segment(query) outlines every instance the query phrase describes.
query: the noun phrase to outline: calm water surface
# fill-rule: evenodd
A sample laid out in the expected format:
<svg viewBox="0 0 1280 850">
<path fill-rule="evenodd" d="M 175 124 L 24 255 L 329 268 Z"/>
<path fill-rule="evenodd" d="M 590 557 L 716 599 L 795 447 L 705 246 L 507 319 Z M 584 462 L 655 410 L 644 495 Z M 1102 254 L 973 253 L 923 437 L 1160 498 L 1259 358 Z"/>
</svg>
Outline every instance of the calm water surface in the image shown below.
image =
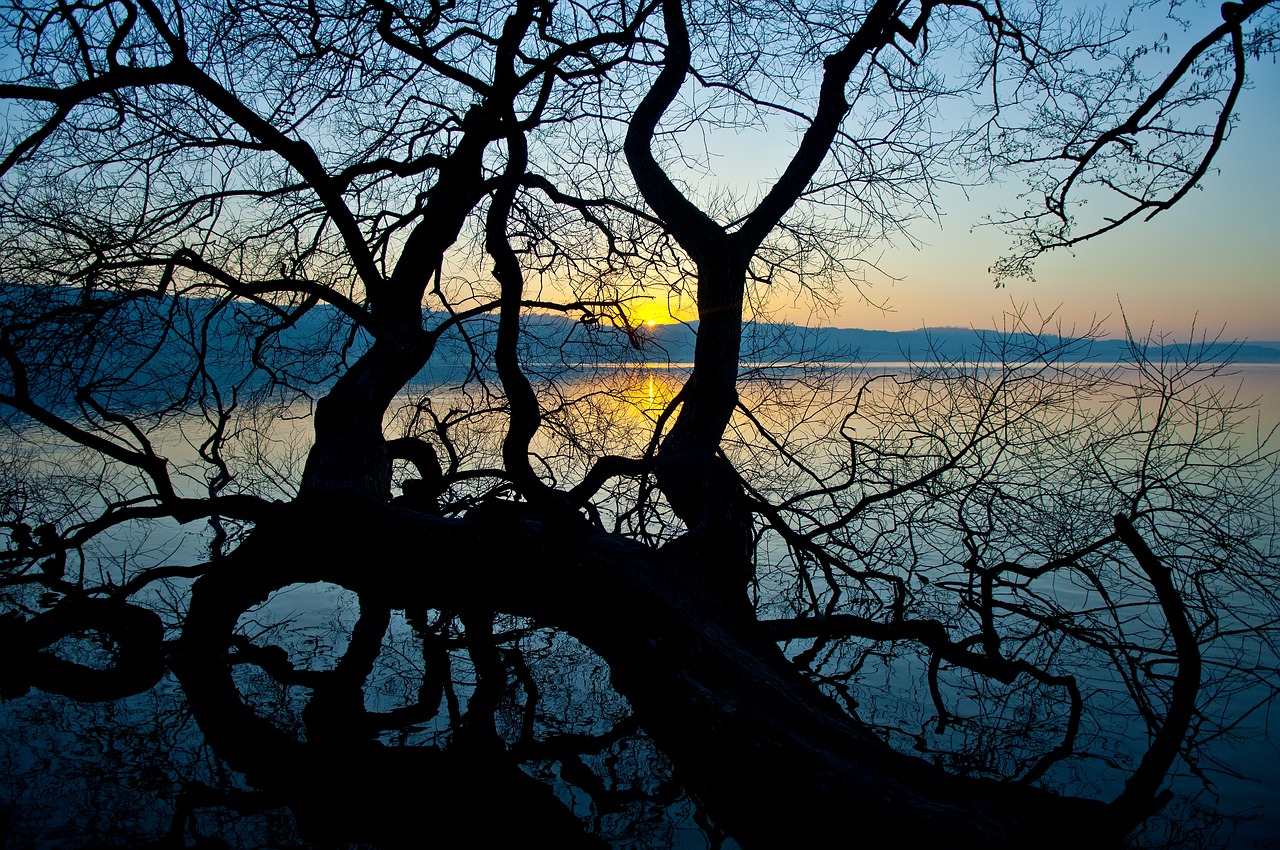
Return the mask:
<svg viewBox="0 0 1280 850">
<path fill-rule="evenodd" d="M 279 809 L 243 816 L 213 805 L 178 814 L 194 788 L 250 789 L 244 778 L 229 771 L 205 743 L 174 680 L 168 676 L 151 692 L 112 703 L 86 704 L 36 691 L 0 704 L 0 847 L 144 846 L 169 834 L 202 835 L 231 847 L 299 846 L 291 816 Z M 530 761 L 525 770 L 548 781 L 562 800 L 616 846 L 634 848 L 737 846 L 719 840 L 686 795 L 658 789 L 670 780 L 670 767 L 640 734 L 631 733 L 614 744 L 582 757 L 583 764 L 621 789 L 646 788 L 647 799 L 601 812 L 554 761 Z M 1247 819 L 1213 832 L 1209 845 L 1251 850 L 1280 847 L 1280 710 L 1263 708 L 1244 716 L 1193 765 L 1179 763 L 1174 791 L 1216 803 L 1223 815 L 1246 815 Z M 527 675 L 537 682 L 542 701 L 538 725 L 543 733 L 602 734 L 625 721 L 628 706 L 607 686 L 607 671 L 599 660 L 569 637 L 515 621 L 507 624 L 527 651 Z M 333 585 L 303 585 L 286 589 L 241 618 L 240 632 L 250 643 L 283 647 L 297 669 L 329 670 L 346 647 L 359 605 L 351 593 Z M 375 673 L 366 686 L 366 707 L 388 711 L 410 699 L 421 676 L 421 643 L 403 615 L 395 613 Z M 1280 420 L 1280 366 L 1241 365 L 1219 383 L 1258 403 L 1255 429 L 1265 431 Z M 283 688 L 246 669 L 237 681 L 248 702 L 280 727 L 297 729 L 306 689 Z M 671 393 L 671 374 L 659 371 L 625 392 L 627 402 L 642 410 L 658 409 Z M 136 559 L 145 551 L 159 560 L 197 562 L 202 538 L 192 535 L 129 550 Z M 444 710 L 387 744 L 434 744 L 449 739 L 449 711 Z M 185 584 L 174 582 L 149 594 L 149 603 L 176 624 L 183 609 Z M 451 671 L 454 697 L 463 708 L 474 692 L 475 674 L 461 654 Z M 67 655 L 88 659 L 104 651 L 89 637 L 59 647 Z M 911 678 L 900 670 L 884 675 Z M 524 722 L 515 710 L 512 724 Z"/>
</svg>

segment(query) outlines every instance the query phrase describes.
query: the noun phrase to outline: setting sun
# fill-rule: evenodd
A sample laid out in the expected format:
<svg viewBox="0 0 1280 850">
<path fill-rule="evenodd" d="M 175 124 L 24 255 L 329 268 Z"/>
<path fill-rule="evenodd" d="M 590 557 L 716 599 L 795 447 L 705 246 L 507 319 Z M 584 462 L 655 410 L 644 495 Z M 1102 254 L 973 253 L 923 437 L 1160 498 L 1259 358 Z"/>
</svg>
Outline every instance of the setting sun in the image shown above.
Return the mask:
<svg viewBox="0 0 1280 850">
<path fill-rule="evenodd" d="M 638 298 L 626 302 L 625 311 L 632 326 L 652 328 L 694 318 L 693 311 L 685 308 L 683 303 L 668 298 L 664 296 Z"/>
</svg>

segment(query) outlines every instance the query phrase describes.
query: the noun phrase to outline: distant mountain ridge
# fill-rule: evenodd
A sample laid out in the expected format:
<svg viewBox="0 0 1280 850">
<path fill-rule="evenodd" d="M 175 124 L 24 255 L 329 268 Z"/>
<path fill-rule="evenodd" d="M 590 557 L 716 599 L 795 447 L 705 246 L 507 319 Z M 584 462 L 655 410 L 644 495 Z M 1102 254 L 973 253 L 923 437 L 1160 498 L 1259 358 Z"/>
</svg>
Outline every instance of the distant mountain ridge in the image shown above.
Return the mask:
<svg viewBox="0 0 1280 850">
<path fill-rule="evenodd" d="M 1133 358 L 1130 343 L 1123 339 L 1091 339 L 978 330 L 969 328 L 927 328 L 910 331 L 894 331 L 747 323 L 744 327 L 742 360 L 749 362 L 809 362 L 816 361 L 862 363 L 907 362 L 916 363 L 1011 359 L 1039 350 L 1056 347 L 1063 362 L 1124 362 Z M 1144 349 L 1153 360 L 1162 357 L 1184 359 L 1192 355 L 1208 361 L 1230 360 L 1240 363 L 1280 363 L 1280 341 L 1207 341 L 1196 343 L 1147 344 Z M 665 325 L 641 330 L 654 349 L 644 353 L 647 361 L 666 359 L 676 363 L 692 361 L 696 334 L 694 325 Z"/>
<path fill-rule="evenodd" d="M 0 282 L 0 321 L 17 329 L 25 326 L 34 315 L 57 316 L 59 325 L 16 333 L 15 341 L 46 351 L 31 387 L 33 395 L 53 409 L 74 408 L 82 359 L 96 363 L 96 397 L 133 408 L 184 403 L 192 375 L 247 392 L 267 386 L 273 378 L 309 392 L 321 392 L 371 344 L 337 309 L 323 304 L 291 317 L 257 304 L 196 298 L 144 297 L 117 304 L 101 303 L 71 288 L 31 287 Z M 1132 345 L 1123 339 L 1095 340 L 948 327 L 893 331 L 744 322 L 740 360 L 745 364 L 855 363 L 1020 362 L 1044 359 L 1046 350 L 1060 363 L 1133 361 Z M 531 378 L 563 378 L 631 363 L 686 365 L 694 360 L 697 322 L 628 329 L 556 314 L 536 313 L 523 316 L 519 359 Z M 496 315 L 477 316 L 441 335 L 430 363 L 414 378 L 419 385 L 458 383 L 477 372 L 487 380 L 496 377 L 492 358 L 498 325 Z M 1146 345 L 1145 357 L 1155 360 L 1280 364 L 1280 341 L 1210 342 Z M 447 314 L 426 313 L 424 323 L 438 328 L 451 320 Z M 0 389 L 10 386 L 14 376 L 0 368 Z"/>
</svg>

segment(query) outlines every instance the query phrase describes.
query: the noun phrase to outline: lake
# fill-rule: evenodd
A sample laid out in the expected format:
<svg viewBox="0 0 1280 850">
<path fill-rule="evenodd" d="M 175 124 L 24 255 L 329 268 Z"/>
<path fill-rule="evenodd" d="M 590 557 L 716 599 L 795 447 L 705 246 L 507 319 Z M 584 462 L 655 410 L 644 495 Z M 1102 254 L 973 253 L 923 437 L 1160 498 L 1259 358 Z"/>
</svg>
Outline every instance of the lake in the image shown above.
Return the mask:
<svg viewBox="0 0 1280 850">
<path fill-rule="evenodd" d="M 1224 434 L 1255 445 L 1280 418 L 1280 365 L 1242 365 L 1202 378 L 1205 391 L 1259 403 L 1252 412 L 1218 423 L 1202 397 L 1176 417 L 1133 389 L 1151 380 L 1131 371 L 1112 375 L 1108 390 L 1067 402 L 1081 365 L 1058 371 L 973 372 L 944 391 L 895 364 L 876 364 L 870 373 L 771 367 L 749 370 L 742 395 L 752 415 L 738 418 L 724 448 L 740 470 L 859 570 L 834 571 L 762 529 L 753 595 L 763 618 L 884 611 L 891 574 L 929 615 L 959 628 L 975 628 L 974 573 L 955 566 L 967 557 L 1026 561 L 1052 551 L 1094 518 L 1106 493 L 1136 480 L 1188 499 L 1162 520 L 1172 556 L 1194 566 L 1222 552 L 1196 543 L 1226 477 L 1205 464 L 1230 459 L 1235 471 L 1264 470 L 1259 454 L 1227 455 Z M 917 646 L 802 637 L 783 642 L 786 652 L 834 697 L 896 746 L 969 775 L 1038 776 L 1050 787 L 1109 799 L 1144 746 L 1149 728 L 1140 712 L 1119 713 L 1134 695 L 1158 696 L 1175 666 L 1162 648 L 1143 656 L 1164 623 L 1136 571 L 1111 552 L 1089 568 L 1123 572 L 1104 600 L 1094 585 L 1061 571 L 997 581 L 993 594 L 1015 654 L 1064 621 L 1071 626 L 1023 658 L 1036 665 L 1095 665 L 1078 678 L 1088 706 L 1070 756 L 1045 760 L 1065 734 L 1067 699 L 1058 685 L 1004 687 L 954 666 L 933 670 Z M 361 693 L 366 713 L 397 720 L 376 735 L 389 749 L 450 745 L 471 707 L 491 700 L 492 723 L 525 775 L 541 781 L 601 839 L 625 848 L 736 847 L 679 784 L 678 772 L 637 726 L 627 702 L 609 684 L 607 664 L 569 635 L 511 616 L 486 624 L 505 670 L 502 692 L 488 694 L 472 640 L 480 626 L 435 609 L 391 612 Z M 180 682 L 169 672 L 146 691 L 114 701 L 84 702 L 34 689 L 0 703 L 0 847 L 138 846 L 205 839 L 226 847 L 297 846 L 302 805 L 256 796 L 252 778 L 229 766 L 195 721 Z M 1149 846 L 1280 848 L 1280 716 L 1268 700 L 1277 691 L 1275 632 L 1261 639 L 1241 627 L 1277 589 L 1274 559 L 1259 588 L 1233 587 L 1234 573 L 1203 571 L 1192 586 L 1225 608 L 1211 616 L 1192 606 L 1207 637 L 1200 746 L 1174 763 L 1173 803 L 1144 836 Z M 305 739 L 313 686 L 351 647 L 362 611 L 353 591 L 314 581 L 282 588 L 240 616 L 234 681 L 242 700 L 273 729 Z M 683 367 L 637 367 L 561 380 L 543 396 L 549 416 L 535 448 L 550 474 L 572 482 L 596 454 L 642 452 L 652 423 L 676 392 Z M 77 555 L 81 568 L 116 586 L 152 566 L 201 563 L 211 540 L 208 528 L 141 524 Z M 226 453 L 263 491 L 289 496 L 309 433 L 304 408 L 267 414 Z M 497 463 L 498 439 L 484 423 L 503 414 L 449 388 L 409 394 L 388 419 L 389 432 L 425 433 L 442 422 L 475 424 L 452 446 L 478 468 Z M 649 513 L 625 510 L 636 490 L 623 485 L 599 500 L 602 523 L 658 540 L 674 532 L 658 501 Z M 133 600 L 158 613 L 172 639 L 188 608 L 190 581 L 178 576 L 149 586 Z M 68 475 L 75 459 L 29 434 L 26 449 L 10 449 L 10 476 L 46 463 Z M 900 500 L 866 500 L 945 457 L 957 471 Z M 58 656 L 97 666 L 109 664 L 112 647 L 86 632 L 57 642 Z M 198 459 L 184 436 L 197 424 L 176 422 L 155 435 L 178 465 Z M 986 401 L 1000 395 L 1035 416 L 1006 416 L 974 437 Z M 1252 551 L 1269 558 L 1275 489 L 1260 503 Z M 37 606 L 18 583 L 0 586 L 5 611 L 31 612 Z M 459 498 L 480 498 L 494 487 L 482 474 L 459 485 Z M 297 676 L 286 683 L 267 672 L 283 657 Z"/>
</svg>

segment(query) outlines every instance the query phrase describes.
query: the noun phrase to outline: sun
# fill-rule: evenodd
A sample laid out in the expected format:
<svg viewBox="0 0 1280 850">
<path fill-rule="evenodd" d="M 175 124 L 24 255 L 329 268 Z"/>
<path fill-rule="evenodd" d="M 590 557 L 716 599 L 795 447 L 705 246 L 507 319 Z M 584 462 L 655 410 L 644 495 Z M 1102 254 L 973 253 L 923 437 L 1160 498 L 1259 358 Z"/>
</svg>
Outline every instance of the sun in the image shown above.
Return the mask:
<svg viewBox="0 0 1280 850">
<path fill-rule="evenodd" d="M 625 308 L 627 317 L 632 326 L 654 329 L 659 326 L 675 323 L 686 319 L 682 305 L 674 304 L 667 297 L 644 297 L 627 301 Z"/>
</svg>

